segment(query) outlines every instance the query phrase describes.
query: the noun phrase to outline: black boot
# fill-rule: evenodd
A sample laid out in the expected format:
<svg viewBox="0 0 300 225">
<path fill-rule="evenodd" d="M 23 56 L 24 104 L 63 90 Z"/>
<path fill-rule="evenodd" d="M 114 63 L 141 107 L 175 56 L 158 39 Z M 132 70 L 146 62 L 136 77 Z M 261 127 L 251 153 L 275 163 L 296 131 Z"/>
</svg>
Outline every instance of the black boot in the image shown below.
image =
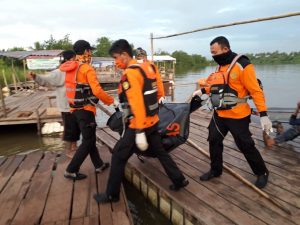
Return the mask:
<svg viewBox="0 0 300 225">
<path fill-rule="evenodd" d="M 221 173 L 217 173 L 212 170 L 209 170 L 209 171 L 200 176 L 200 180 L 203 181 L 207 181 L 215 177 L 217 177 L 221 176 Z"/>
<path fill-rule="evenodd" d="M 109 195 L 108 195 L 105 193 L 98 193 L 93 196 L 96 201 L 101 204 L 113 202 L 118 202 L 119 200 L 119 198 L 117 197 L 113 197 Z"/>
<path fill-rule="evenodd" d="M 257 179 L 255 183 L 255 186 L 261 189 L 265 187 L 268 181 L 269 171 L 266 171 L 264 174 L 260 175 L 257 176 Z"/>
<path fill-rule="evenodd" d="M 189 183 L 189 181 L 185 179 L 186 180 L 184 180 L 179 184 L 171 184 L 169 187 L 170 190 L 177 191 L 181 188 L 182 188 L 188 185 Z"/>
</svg>

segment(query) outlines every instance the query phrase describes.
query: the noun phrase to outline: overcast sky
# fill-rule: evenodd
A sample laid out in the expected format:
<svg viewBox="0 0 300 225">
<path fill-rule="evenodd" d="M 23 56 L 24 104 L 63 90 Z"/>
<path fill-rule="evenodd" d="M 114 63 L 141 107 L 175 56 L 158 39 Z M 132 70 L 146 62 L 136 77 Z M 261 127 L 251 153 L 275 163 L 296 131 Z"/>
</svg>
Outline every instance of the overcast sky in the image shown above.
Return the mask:
<svg viewBox="0 0 300 225">
<path fill-rule="evenodd" d="M 300 0 L 294 0 L 222 0 L 206 1 L 194 0 L 144 0 L 62 0 L 0 0 L 0 50 L 15 47 L 31 47 L 35 41 L 49 40 L 51 33 L 55 39 L 60 39 L 69 34 L 72 41 L 84 39 L 95 45 L 97 38 L 105 36 L 113 40 L 125 38 L 136 47 L 143 47 L 150 52 L 150 42 L 149 38 L 151 32 L 156 36 L 166 35 L 216 25 L 277 15 L 300 11 Z M 191 54 L 194 53 L 209 56 L 209 42 L 215 37 L 221 35 L 228 37 L 233 51 L 241 53 L 255 53 L 280 50 L 281 52 L 300 51 L 300 16 L 277 20 L 236 26 L 201 32 L 154 41 L 154 51 L 163 50 L 171 53 L 176 50 L 182 50 Z"/>
</svg>

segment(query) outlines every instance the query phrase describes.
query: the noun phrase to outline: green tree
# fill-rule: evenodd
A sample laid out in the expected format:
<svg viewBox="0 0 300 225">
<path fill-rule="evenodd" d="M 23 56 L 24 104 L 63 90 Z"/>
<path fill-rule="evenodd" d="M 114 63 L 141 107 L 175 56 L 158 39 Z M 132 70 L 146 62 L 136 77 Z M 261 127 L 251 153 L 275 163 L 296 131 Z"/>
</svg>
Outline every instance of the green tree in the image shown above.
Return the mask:
<svg viewBox="0 0 300 225">
<path fill-rule="evenodd" d="M 109 52 L 108 52 L 112 44 L 112 42 L 109 38 L 105 37 L 101 37 L 96 40 L 96 52 L 93 54 L 96 56 L 103 57 L 107 57 L 109 56 Z"/>
<path fill-rule="evenodd" d="M 34 46 L 33 49 L 36 50 L 43 50 L 43 45 L 38 41 L 36 42 L 34 42 Z"/>
<path fill-rule="evenodd" d="M 44 43 L 40 45 L 40 43 L 39 42 L 35 42 L 35 44 L 34 48 L 37 50 L 53 50 L 58 49 L 65 50 L 72 49 L 72 43 L 69 37 L 69 34 L 68 34 L 64 36 L 64 38 L 57 40 L 56 41 L 52 35 L 51 34 L 49 39 L 43 42 Z"/>
<path fill-rule="evenodd" d="M 26 50 L 22 47 L 15 47 L 7 49 L 7 51 L 24 51 Z"/>
</svg>

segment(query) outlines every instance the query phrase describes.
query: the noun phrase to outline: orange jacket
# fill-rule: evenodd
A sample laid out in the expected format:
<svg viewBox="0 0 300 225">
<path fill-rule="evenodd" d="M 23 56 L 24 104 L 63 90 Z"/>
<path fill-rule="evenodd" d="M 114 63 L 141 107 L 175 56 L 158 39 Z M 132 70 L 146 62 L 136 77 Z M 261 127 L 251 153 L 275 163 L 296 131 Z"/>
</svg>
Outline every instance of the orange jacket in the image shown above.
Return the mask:
<svg viewBox="0 0 300 225">
<path fill-rule="evenodd" d="M 113 103 L 114 99 L 103 90 L 97 78 L 96 73 L 92 66 L 88 64 L 84 64 L 80 66 L 77 76 L 77 82 L 80 83 L 88 84 L 91 88 L 94 95 L 101 100 L 104 104 L 109 105 Z M 63 64 L 60 66 L 60 70 L 64 72 L 75 72 L 79 65 L 79 61 L 67 61 L 67 62 Z M 82 108 L 85 110 L 91 111 L 95 114 L 96 114 L 96 110 L 95 106 L 91 105 L 87 105 Z M 71 111 L 77 110 L 79 108 L 71 108 Z"/>
<path fill-rule="evenodd" d="M 135 129 L 142 129 L 150 127 L 156 124 L 159 120 L 158 115 L 151 116 L 147 117 L 146 112 L 144 100 L 142 91 L 144 83 L 144 79 L 142 75 L 138 69 L 133 69 L 129 68 L 124 71 L 123 78 L 127 79 L 129 84 L 125 91 L 131 110 L 133 114 L 133 118 L 130 121 L 129 127 Z M 164 96 L 164 92 L 162 80 L 158 70 L 156 70 L 155 76 L 157 80 L 157 90 L 158 88 L 157 95 L 158 99 L 163 96 Z M 137 64 L 136 60 L 132 59 L 129 63 L 128 67 L 133 64 Z M 122 88 L 119 88 L 119 95 L 122 91 Z M 147 75 L 147 71 L 145 71 Z"/>
<path fill-rule="evenodd" d="M 249 95 L 252 96 L 253 100 L 258 112 L 263 112 L 267 111 L 267 109 L 264 94 L 257 81 L 255 70 L 253 64 L 251 64 L 247 58 L 241 57 L 233 67 L 230 73 L 229 84 L 231 88 L 237 91 L 239 99 Z M 238 119 L 243 118 L 251 114 L 251 110 L 248 103 L 241 103 L 231 109 L 225 110 L 217 110 L 218 116 L 225 118 L 229 118 Z M 220 66 L 218 71 L 225 73 L 229 65 Z M 210 88 L 206 87 L 204 92 L 209 93 L 210 92 Z"/>
</svg>

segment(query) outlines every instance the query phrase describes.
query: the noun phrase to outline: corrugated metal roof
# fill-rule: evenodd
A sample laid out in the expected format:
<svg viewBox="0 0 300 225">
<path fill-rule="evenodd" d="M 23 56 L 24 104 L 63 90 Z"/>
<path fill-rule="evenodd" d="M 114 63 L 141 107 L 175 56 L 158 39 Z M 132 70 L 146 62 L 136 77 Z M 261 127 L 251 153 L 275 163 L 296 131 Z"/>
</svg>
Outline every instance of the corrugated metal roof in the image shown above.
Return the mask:
<svg viewBox="0 0 300 225">
<path fill-rule="evenodd" d="M 92 61 L 94 62 L 103 61 L 114 61 L 114 58 L 110 57 L 92 57 Z"/>
<path fill-rule="evenodd" d="M 6 57 L 19 59 L 23 59 L 29 56 L 54 56 L 52 57 L 58 56 L 64 51 L 62 50 L 38 50 L 36 51 L 20 51 L 4 52 L 0 51 L 0 56 L 4 56 Z"/>
<path fill-rule="evenodd" d="M 176 63 L 176 58 L 171 57 L 170 55 L 154 55 L 153 57 L 153 61 L 156 62 L 171 61 L 175 61 Z M 149 60 L 152 60 L 152 56 L 147 56 L 148 61 Z"/>
</svg>

